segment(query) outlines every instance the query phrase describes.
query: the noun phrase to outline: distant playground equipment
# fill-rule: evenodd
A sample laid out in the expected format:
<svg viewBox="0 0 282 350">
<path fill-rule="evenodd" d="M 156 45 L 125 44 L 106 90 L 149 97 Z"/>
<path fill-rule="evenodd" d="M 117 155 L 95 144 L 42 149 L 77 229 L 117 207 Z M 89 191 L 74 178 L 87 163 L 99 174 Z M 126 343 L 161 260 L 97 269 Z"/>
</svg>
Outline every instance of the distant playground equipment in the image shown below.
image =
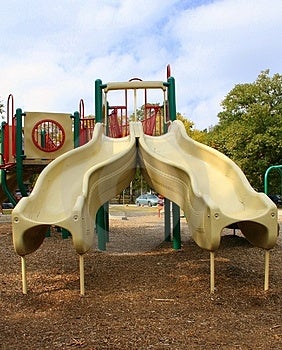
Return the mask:
<svg viewBox="0 0 282 350">
<path fill-rule="evenodd" d="M 214 293 L 214 255 L 219 246 L 222 229 L 236 223 L 250 243 L 265 250 L 265 267 L 264 290 L 269 289 L 269 251 L 275 245 L 277 238 L 277 209 L 273 202 L 263 193 L 257 193 L 250 185 L 245 176 L 236 164 L 219 152 L 188 137 L 182 123 L 176 120 L 175 87 L 175 79 L 168 74 L 168 81 L 143 81 L 139 79 L 133 79 L 127 82 L 112 82 L 104 84 L 98 79 L 95 83 L 95 122 L 82 117 L 84 105 L 80 104 L 80 113 L 76 112 L 72 118 L 64 116 L 73 135 L 73 143 L 65 144 L 68 135 L 62 121 L 56 120 L 55 116 L 44 115 L 44 123 L 30 113 L 33 125 L 29 129 L 29 134 L 24 133 L 24 143 L 30 146 L 42 161 L 46 148 L 49 155 L 58 152 L 58 156 L 53 159 L 49 158 L 38 178 L 30 196 L 22 198 L 17 204 L 12 214 L 13 241 L 16 252 L 21 256 L 23 293 L 27 293 L 25 257 L 39 248 L 45 238 L 46 232 L 51 225 L 62 227 L 71 233 L 74 247 L 79 255 L 80 269 L 80 293 L 84 295 L 84 255 L 93 245 L 95 237 L 95 225 L 98 238 L 98 247 L 106 244 L 107 225 L 105 203 L 128 187 L 134 176 L 138 166 L 149 185 L 167 199 L 173 202 L 173 247 L 179 250 L 181 246 L 179 212 L 181 207 L 187 220 L 189 229 L 196 243 L 202 248 L 210 252 L 210 290 Z M 150 105 L 147 100 L 147 91 L 160 91 L 163 97 L 162 105 Z M 138 91 L 144 91 L 145 101 L 142 121 L 138 121 L 137 108 L 137 95 Z M 109 101 L 110 94 L 123 91 L 126 104 L 110 106 Z M 129 112 L 128 95 L 133 92 L 133 121 L 129 120 Z M 28 158 L 21 145 L 19 161 L 24 165 Z M 10 163 L 5 160 L 1 171 L 6 171 L 5 165 Z M 54 130 L 55 138 L 49 135 L 50 130 Z M 17 114 L 23 116 L 22 110 L 17 110 Z M 51 119 L 53 127 L 48 124 Z"/>
<path fill-rule="evenodd" d="M 282 194 L 282 165 L 275 165 L 268 167 L 268 168 L 265 173 L 264 178 L 264 191 L 268 196 L 269 192 L 269 177 L 270 173 L 275 171 L 278 172 L 278 173 L 280 177 L 280 194 Z"/>
</svg>

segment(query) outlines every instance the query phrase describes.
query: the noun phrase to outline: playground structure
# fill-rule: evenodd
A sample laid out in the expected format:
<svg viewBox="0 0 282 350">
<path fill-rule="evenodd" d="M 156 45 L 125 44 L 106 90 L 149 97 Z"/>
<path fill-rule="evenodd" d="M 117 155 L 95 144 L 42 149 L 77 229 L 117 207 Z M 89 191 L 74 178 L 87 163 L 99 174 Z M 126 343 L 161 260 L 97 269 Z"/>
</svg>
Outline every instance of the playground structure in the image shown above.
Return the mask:
<svg viewBox="0 0 282 350">
<path fill-rule="evenodd" d="M 84 254 L 92 247 L 95 237 L 95 223 L 99 241 L 104 245 L 106 233 L 105 203 L 129 185 L 138 165 L 146 180 L 154 189 L 173 202 L 174 233 L 173 238 L 174 248 L 179 249 L 181 245 L 178 215 L 180 206 L 184 213 L 191 233 L 196 243 L 202 248 L 210 252 L 210 290 L 214 293 L 214 253 L 219 248 L 222 229 L 236 223 L 249 242 L 258 247 L 265 249 L 265 274 L 264 289 L 268 290 L 269 278 L 269 250 L 275 245 L 277 237 L 277 208 L 265 194 L 255 192 L 240 169 L 228 158 L 216 150 L 194 141 L 188 137 L 181 122 L 176 121 L 175 88 L 174 78 L 169 75 L 167 81 L 143 81 L 136 79 L 125 82 L 118 82 L 103 84 L 101 80 L 95 81 L 95 124 L 89 119 L 81 118 L 83 108 L 73 116 L 73 146 L 65 152 L 62 148 L 66 137 L 57 122 L 55 134 L 59 136 L 57 141 L 40 131 L 40 138 L 33 137 L 43 151 L 51 146 L 53 152 L 61 152 L 52 162 L 48 159 L 48 164 L 40 174 L 30 196 L 21 199 L 13 211 L 12 216 L 13 238 L 15 250 L 22 258 L 23 293 L 27 293 L 25 261 L 25 256 L 38 249 L 45 237 L 48 229 L 51 225 L 62 227 L 71 233 L 74 247 L 79 255 L 80 267 L 80 292 L 84 295 Z M 163 105 L 148 104 L 147 93 L 149 89 L 162 91 L 163 97 Z M 143 122 L 137 120 L 137 94 L 139 90 L 144 91 L 145 98 Z M 125 104 L 111 106 L 108 101 L 110 92 L 121 91 L 125 94 Z M 130 90 L 134 93 L 134 120 L 129 122 L 128 113 L 127 94 Z M 159 132 L 156 132 L 156 116 L 161 116 Z M 27 136 L 25 132 L 24 140 L 28 147 Z M 46 116 L 45 121 L 52 120 L 51 116 Z M 16 116 L 22 114 L 21 110 L 17 110 Z M 21 161 L 24 158 L 21 147 Z M 50 129 L 43 127 L 44 133 Z M 2 169 L 10 163 L 6 161 Z M 39 120 L 34 125 L 41 125 Z"/>
<path fill-rule="evenodd" d="M 282 165 L 272 165 L 274 166 L 270 166 L 266 171 L 264 177 L 264 193 L 269 194 L 269 176 L 271 172 L 275 171 L 279 174 L 280 178 L 280 192 L 282 195 Z"/>
<path fill-rule="evenodd" d="M 69 113 L 23 112 L 18 108 L 14 114 L 14 100 L 13 95 L 9 95 L 7 102 L 7 120 L 2 123 L 1 162 L 0 161 L 1 179 L 1 186 L 0 197 L 1 203 L 6 199 L 15 206 L 18 201 L 14 193 L 17 188 L 23 197 L 28 196 L 28 190 L 26 184 L 31 175 L 38 174 L 54 159 L 70 150 L 85 144 L 92 138 L 95 122 L 95 118 L 85 118 L 84 113 L 84 102 L 80 99 L 79 108 L 79 112 Z M 126 104 L 122 106 L 108 106 L 107 127 L 107 135 L 113 138 L 118 138 L 128 135 L 129 131 L 128 111 L 128 107 Z M 146 103 L 146 94 L 145 92 L 144 117 L 142 121 L 144 132 L 151 135 L 158 133 L 162 133 L 161 127 L 163 123 L 161 112 L 161 106 Z M 125 93 L 125 102 L 128 99 Z"/>
</svg>

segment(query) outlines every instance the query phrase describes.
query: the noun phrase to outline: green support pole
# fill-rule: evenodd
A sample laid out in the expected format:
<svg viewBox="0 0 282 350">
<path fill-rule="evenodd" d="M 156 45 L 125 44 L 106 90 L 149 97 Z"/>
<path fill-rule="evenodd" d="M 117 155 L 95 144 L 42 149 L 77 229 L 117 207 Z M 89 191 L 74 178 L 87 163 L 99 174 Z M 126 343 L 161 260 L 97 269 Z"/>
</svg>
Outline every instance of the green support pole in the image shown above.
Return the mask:
<svg viewBox="0 0 282 350">
<path fill-rule="evenodd" d="M 3 169 L 1 169 L 1 184 L 3 191 L 7 197 L 10 202 L 15 206 L 17 203 L 17 202 L 14 197 L 9 190 L 7 182 L 7 174 L 5 170 Z"/>
<path fill-rule="evenodd" d="M 8 187 L 7 180 L 7 173 L 5 169 L 1 169 L 1 183 L 2 189 L 5 194 L 10 202 L 15 206 L 17 203 L 13 195 L 10 191 Z M 2 126 L 2 136 L 1 149 L 1 153 L 4 154 L 4 143 L 5 145 L 4 138 L 4 131 L 5 127 L 9 127 L 7 123 L 3 121 Z"/>
<path fill-rule="evenodd" d="M 177 250 L 181 249 L 181 242 L 180 225 L 180 209 L 178 205 L 174 203 L 172 203 L 173 222 L 173 249 Z"/>
<path fill-rule="evenodd" d="M 268 185 L 268 176 L 270 171 L 275 169 L 276 170 L 280 173 L 281 183 L 281 194 L 282 192 L 282 165 L 273 165 L 275 166 L 270 166 L 266 171 L 264 177 L 264 190 L 265 194 L 268 194 L 269 190 Z"/>
<path fill-rule="evenodd" d="M 97 212 L 96 217 L 96 230 L 98 237 L 98 249 L 103 251 L 106 250 L 106 243 L 107 239 L 106 230 L 105 210 L 105 206 L 101 206 Z M 103 87 L 102 82 L 99 78 L 95 82 L 95 116 L 96 122 L 103 122 L 103 110 L 102 91 Z"/>
<path fill-rule="evenodd" d="M 174 203 L 172 203 L 173 221 L 173 248 L 176 249 L 180 249 L 181 247 L 180 223 L 180 208 Z M 175 84 L 175 80 L 173 77 L 169 77 L 168 80 L 168 94 L 169 108 L 169 112 L 170 120 L 172 121 L 176 120 L 176 111 Z"/>
<path fill-rule="evenodd" d="M 109 202 L 106 202 L 103 207 L 104 207 L 104 217 L 105 229 L 106 241 L 109 242 Z M 108 137 L 109 133 L 109 125 L 108 118 L 109 104 L 107 101 L 107 104 L 105 114 L 107 118 L 106 125 L 106 134 Z"/>
<path fill-rule="evenodd" d="M 169 116 L 171 121 L 177 120 L 176 119 L 176 111 L 175 86 L 175 81 L 173 77 L 169 77 L 168 80 L 168 92 L 169 110 Z"/>
<path fill-rule="evenodd" d="M 41 130 L 40 137 L 40 141 L 41 139 L 40 144 L 42 148 L 45 148 L 46 147 L 45 140 L 46 136 L 46 132 L 45 130 Z"/>
<path fill-rule="evenodd" d="M 106 246 L 107 238 L 105 228 L 105 221 L 104 206 L 101 206 L 98 210 L 96 216 L 96 230 L 98 238 L 98 249 L 102 251 L 104 251 L 106 250 Z"/>
<path fill-rule="evenodd" d="M 106 241 L 109 242 L 109 202 L 106 202 L 104 205 L 104 215 L 105 225 L 105 229 Z"/>
<path fill-rule="evenodd" d="M 66 239 L 70 236 L 71 236 L 70 232 L 67 230 L 63 228 L 61 229 L 62 235 L 62 239 Z"/>
<path fill-rule="evenodd" d="M 166 198 L 165 197 L 164 204 L 164 209 L 165 231 L 165 235 L 164 240 L 168 242 L 172 241 L 171 240 L 171 225 L 170 200 Z"/>
<path fill-rule="evenodd" d="M 51 237 L 51 227 L 48 227 L 47 231 L 45 235 L 46 239 L 47 238 Z"/>
<path fill-rule="evenodd" d="M 23 153 L 22 144 L 22 117 L 26 114 L 22 113 L 22 109 L 17 109 L 16 112 L 16 174 L 18 186 L 22 196 L 27 196 L 27 192 L 23 182 L 23 158 L 25 157 Z"/>
<path fill-rule="evenodd" d="M 170 210 L 171 206 L 171 203 L 169 199 L 165 198 L 164 203 L 164 227 L 165 225 L 164 239 L 165 241 L 170 242 L 171 240 L 171 214 Z M 167 134 L 168 128 L 167 120 L 164 120 L 163 127 L 163 131 L 164 135 L 166 132 Z M 167 100 L 164 105 L 164 108 L 168 109 L 167 108 Z M 166 113 L 168 113 L 168 110 L 166 110 Z"/>
<path fill-rule="evenodd" d="M 109 133 L 109 113 L 108 115 L 109 111 L 109 104 L 107 101 L 106 112 L 105 114 L 107 118 L 106 123 L 106 134 L 108 137 Z"/>
<path fill-rule="evenodd" d="M 74 130 L 74 148 L 76 148 L 80 146 L 80 117 L 79 112 L 74 112 L 74 115 L 70 117 L 73 118 Z"/>
<path fill-rule="evenodd" d="M 96 122 L 102 122 L 103 120 L 103 113 L 102 106 L 103 108 L 102 95 L 102 87 L 103 89 L 102 81 L 99 79 L 98 78 L 95 82 L 95 116 Z"/>
</svg>

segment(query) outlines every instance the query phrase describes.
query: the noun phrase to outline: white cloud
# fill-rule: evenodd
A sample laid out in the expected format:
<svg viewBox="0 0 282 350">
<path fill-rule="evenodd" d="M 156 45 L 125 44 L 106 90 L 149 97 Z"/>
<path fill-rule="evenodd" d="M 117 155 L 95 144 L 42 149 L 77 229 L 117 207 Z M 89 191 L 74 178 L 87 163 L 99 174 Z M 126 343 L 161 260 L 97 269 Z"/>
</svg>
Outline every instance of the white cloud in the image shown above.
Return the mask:
<svg viewBox="0 0 282 350">
<path fill-rule="evenodd" d="M 126 0 L 89 1 L 80 2 L 72 0 L 59 1 L 50 6 L 49 2 L 30 0 L 26 1 L 10 0 L 1 5 L 2 19 L 0 23 L 0 59 L 1 69 L 0 98 L 5 99 L 10 92 L 14 94 L 16 106 L 24 109 L 68 112 L 72 113 L 77 108 L 80 98 L 84 98 L 87 113 L 94 113 L 93 100 L 94 79 L 101 78 L 104 82 L 127 80 L 133 77 L 139 77 L 145 80 L 166 80 L 166 66 L 169 62 L 176 81 L 177 110 L 192 120 L 197 128 L 203 129 L 218 122 L 216 116 L 220 109 L 220 102 L 235 84 L 254 81 L 261 70 L 269 68 L 272 74 L 282 70 L 280 39 L 282 35 L 281 19 L 282 13 L 282 1 L 274 0 L 270 3 L 264 0 L 217 0 L 213 1 L 173 0 L 136 1 Z"/>
</svg>

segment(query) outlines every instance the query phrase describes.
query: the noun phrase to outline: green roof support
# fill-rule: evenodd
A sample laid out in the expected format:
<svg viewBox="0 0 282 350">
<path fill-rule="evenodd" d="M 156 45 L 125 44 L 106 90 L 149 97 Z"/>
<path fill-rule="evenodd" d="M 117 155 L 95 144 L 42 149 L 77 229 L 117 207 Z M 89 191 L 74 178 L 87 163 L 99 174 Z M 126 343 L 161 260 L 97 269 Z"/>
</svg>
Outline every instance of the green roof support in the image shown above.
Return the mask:
<svg viewBox="0 0 282 350">
<path fill-rule="evenodd" d="M 177 120 L 176 119 L 176 107 L 175 88 L 175 80 L 173 77 L 169 77 L 168 80 L 168 92 L 169 110 L 169 117 L 171 121 Z"/>
<path fill-rule="evenodd" d="M 73 116 L 70 117 L 73 118 L 74 124 L 74 148 L 76 148 L 80 146 L 80 117 L 79 112 L 75 111 Z"/>
<path fill-rule="evenodd" d="M 102 85 L 102 81 L 99 79 L 98 78 L 95 82 L 95 116 L 96 122 L 102 122 L 103 120 L 103 107 L 102 94 L 102 90 L 104 86 Z"/>
<path fill-rule="evenodd" d="M 172 210 L 173 232 L 173 248 L 177 250 L 182 248 L 181 247 L 181 243 L 180 222 L 180 209 L 178 205 L 174 203 L 172 203 Z M 169 117 L 171 121 L 175 121 L 176 119 L 176 107 L 175 86 L 175 80 L 173 77 L 169 77 L 168 80 L 168 93 L 169 113 Z M 170 215 L 170 213 L 166 215 Z M 166 236 L 167 238 L 167 233 Z"/>
<path fill-rule="evenodd" d="M 20 108 L 16 110 L 16 176 L 19 189 L 22 195 L 23 196 L 27 196 L 27 193 L 25 185 L 24 187 L 23 176 L 23 159 L 26 157 L 23 153 L 22 145 L 23 145 L 22 124 L 22 117 L 25 116 L 25 112 L 24 114 Z"/>
<path fill-rule="evenodd" d="M 106 212 L 105 207 L 103 204 L 98 210 L 96 216 L 96 230 L 98 237 L 98 249 L 103 251 L 106 250 L 106 243 L 108 239 L 107 232 L 107 228 L 108 226 L 106 218 Z M 103 94 L 102 90 L 105 86 L 106 85 L 102 85 L 102 81 L 98 78 L 95 82 L 95 117 L 96 123 L 100 122 L 101 124 L 103 121 Z"/>
</svg>

